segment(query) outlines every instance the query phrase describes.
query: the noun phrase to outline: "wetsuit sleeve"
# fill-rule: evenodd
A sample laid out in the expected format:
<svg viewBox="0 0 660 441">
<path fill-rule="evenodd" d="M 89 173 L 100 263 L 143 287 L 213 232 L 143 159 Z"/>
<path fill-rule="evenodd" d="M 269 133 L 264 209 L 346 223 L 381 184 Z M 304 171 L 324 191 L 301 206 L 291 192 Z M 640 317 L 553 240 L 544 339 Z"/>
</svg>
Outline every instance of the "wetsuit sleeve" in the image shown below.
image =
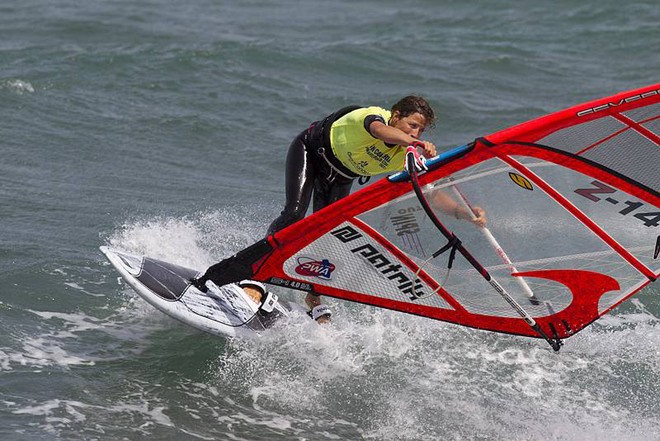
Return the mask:
<svg viewBox="0 0 660 441">
<path fill-rule="evenodd" d="M 383 123 L 383 124 L 387 124 L 386 123 L 383 117 L 383 116 L 375 114 L 368 114 L 364 119 L 364 127 L 367 132 L 373 137 L 375 138 L 375 137 L 371 132 L 369 128 L 371 124 L 375 121 L 379 121 Z"/>
</svg>

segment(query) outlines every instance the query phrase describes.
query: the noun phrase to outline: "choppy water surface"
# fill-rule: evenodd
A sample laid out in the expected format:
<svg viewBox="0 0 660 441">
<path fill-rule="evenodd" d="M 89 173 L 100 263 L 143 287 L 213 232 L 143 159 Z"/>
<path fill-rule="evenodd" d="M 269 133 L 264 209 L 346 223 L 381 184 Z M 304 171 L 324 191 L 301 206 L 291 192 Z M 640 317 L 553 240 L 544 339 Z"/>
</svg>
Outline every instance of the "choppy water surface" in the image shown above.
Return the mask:
<svg viewBox="0 0 660 441">
<path fill-rule="evenodd" d="M 74 439 L 381 440 L 660 440 L 660 289 L 652 285 L 612 314 L 570 339 L 558 355 L 539 341 L 487 333 L 364 306 L 329 300 L 336 317 L 331 329 L 300 321 L 253 341 L 227 341 L 197 332 L 159 314 L 123 285 L 97 249 L 103 243 L 200 269 L 260 238 L 283 202 L 284 157 L 289 140 L 312 120 L 349 103 L 389 105 L 409 92 L 427 96 L 440 118 L 429 137 L 443 149 L 577 103 L 657 82 L 660 13 L 654 1 L 587 1 L 521 5 L 514 1 L 414 2 L 199 1 L 191 4 L 167 0 L 70 2 L 29 0 L 4 2 L 0 7 L 0 220 L 0 438 L 10 440 Z"/>
</svg>

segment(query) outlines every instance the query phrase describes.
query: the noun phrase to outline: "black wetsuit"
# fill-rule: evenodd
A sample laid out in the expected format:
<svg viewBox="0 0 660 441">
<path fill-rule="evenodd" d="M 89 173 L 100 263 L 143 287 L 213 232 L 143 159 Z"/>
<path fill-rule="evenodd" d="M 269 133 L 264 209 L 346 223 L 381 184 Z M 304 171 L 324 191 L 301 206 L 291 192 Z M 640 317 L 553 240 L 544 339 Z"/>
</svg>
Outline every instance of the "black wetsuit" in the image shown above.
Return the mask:
<svg viewBox="0 0 660 441">
<path fill-rule="evenodd" d="M 352 111 L 361 108 L 358 106 L 350 106 L 339 110 L 320 121 L 313 122 L 309 128 L 298 135 L 292 142 L 289 148 L 286 161 L 286 203 L 283 211 L 271 224 L 268 230 L 269 235 L 286 227 L 304 218 L 313 194 L 314 198 L 313 208 L 315 212 L 348 195 L 354 179 L 360 177 L 347 169 L 331 152 L 329 134 L 331 125 L 338 119 Z M 202 293 L 207 291 L 205 284 L 207 280 L 212 280 L 217 284 L 221 285 L 252 277 L 253 271 L 251 264 L 273 250 L 267 239 L 263 239 L 235 255 L 209 267 L 203 276 L 190 280 Z M 364 122 L 368 125 L 371 120 Z"/>
<path fill-rule="evenodd" d="M 309 128 L 298 135 L 292 142 L 287 153 L 285 183 L 286 201 L 285 206 L 279 217 L 272 222 L 268 230 L 268 235 L 278 231 L 304 218 L 313 194 L 313 211 L 315 212 L 348 195 L 354 179 L 359 176 L 349 170 L 333 155 L 330 147 L 329 132 L 333 122 L 360 106 L 350 106 L 341 109 L 320 121 L 313 122 Z"/>
</svg>

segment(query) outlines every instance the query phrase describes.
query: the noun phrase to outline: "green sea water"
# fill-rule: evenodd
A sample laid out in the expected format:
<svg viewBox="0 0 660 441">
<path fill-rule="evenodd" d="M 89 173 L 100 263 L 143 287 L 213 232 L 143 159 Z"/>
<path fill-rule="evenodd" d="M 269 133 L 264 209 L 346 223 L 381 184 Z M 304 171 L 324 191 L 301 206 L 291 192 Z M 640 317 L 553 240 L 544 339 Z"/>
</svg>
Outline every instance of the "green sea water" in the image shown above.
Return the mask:
<svg viewBox="0 0 660 441">
<path fill-rule="evenodd" d="M 336 322 L 329 330 L 303 323 L 273 332 L 256 341 L 227 341 L 194 331 L 158 313 L 118 280 L 97 247 L 107 244 L 201 269 L 259 239 L 283 205 L 284 163 L 288 142 L 313 120 L 350 103 L 390 106 L 401 96 L 413 93 L 427 97 L 438 115 L 437 127 L 426 135 L 443 150 L 539 116 L 589 100 L 659 82 L 660 10 L 654 1 L 517 2 L 513 1 L 249 1 L 7 0 L 0 9 L 0 440 L 660 440 L 660 290 L 657 283 L 568 341 L 558 355 L 539 341 L 489 333 L 329 299 Z"/>
</svg>

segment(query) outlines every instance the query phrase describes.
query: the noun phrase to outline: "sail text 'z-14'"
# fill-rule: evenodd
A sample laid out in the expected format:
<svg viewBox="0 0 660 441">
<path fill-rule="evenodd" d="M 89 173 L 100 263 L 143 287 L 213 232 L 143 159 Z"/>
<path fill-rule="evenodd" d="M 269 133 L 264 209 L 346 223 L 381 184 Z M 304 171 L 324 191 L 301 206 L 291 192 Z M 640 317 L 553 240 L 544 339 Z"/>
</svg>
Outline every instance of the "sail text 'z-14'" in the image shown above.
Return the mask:
<svg viewBox="0 0 660 441">
<path fill-rule="evenodd" d="M 562 339 L 573 335 L 656 279 L 660 271 L 660 83 L 580 105 L 480 138 L 428 161 L 429 171 L 418 174 L 412 169 L 384 179 L 353 194 L 209 268 L 206 276 L 221 285 L 247 276 L 284 287 L 308 291 L 490 331 L 544 338 L 558 351 Z M 467 210 L 479 206 L 487 212 L 487 229 L 457 218 L 446 207 L 447 197 Z"/>
</svg>

